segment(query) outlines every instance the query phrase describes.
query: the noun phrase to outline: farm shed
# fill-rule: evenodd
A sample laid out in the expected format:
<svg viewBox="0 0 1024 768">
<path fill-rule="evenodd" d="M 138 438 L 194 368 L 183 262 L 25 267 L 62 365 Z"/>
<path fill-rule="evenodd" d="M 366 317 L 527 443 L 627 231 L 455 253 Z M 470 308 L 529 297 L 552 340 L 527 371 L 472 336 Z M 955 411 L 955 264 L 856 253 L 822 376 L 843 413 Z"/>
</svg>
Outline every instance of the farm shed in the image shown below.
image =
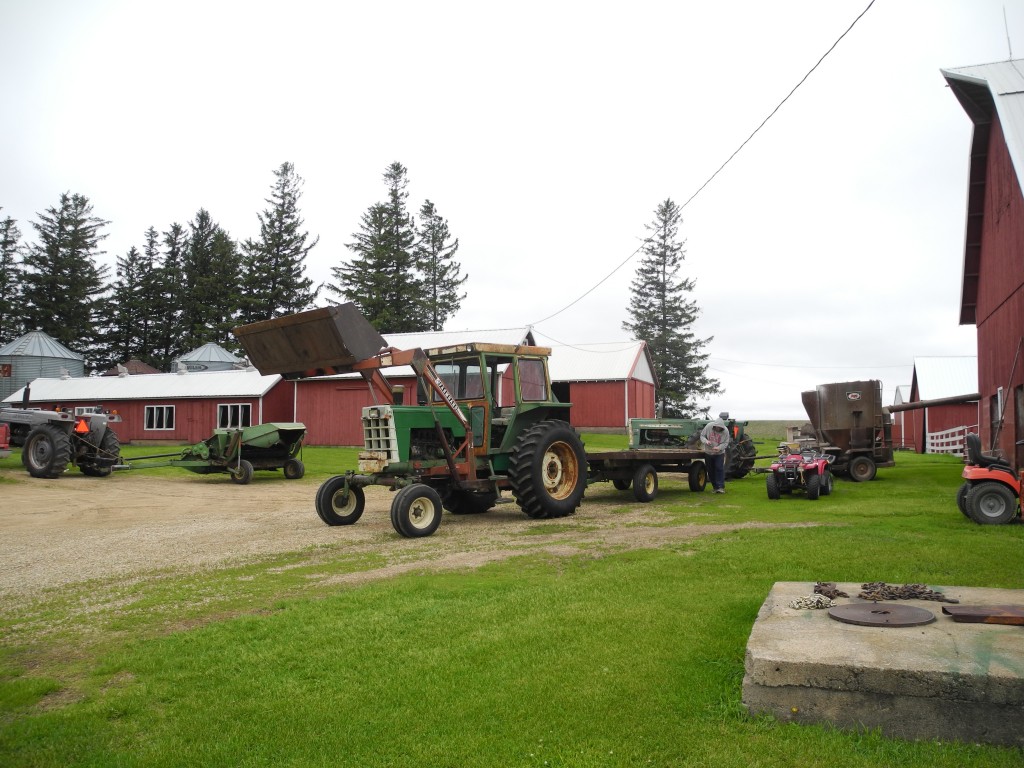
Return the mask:
<svg viewBox="0 0 1024 768">
<path fill-rule="evenodd" d="M 29 382 L 38 377 L 49 377 L 56 378 L 66 375 L 72 377 L 84 377 L 84 357 L 70 350 L 45 333 L 37 330 L 26 334 L 0 348 L 0 399 L 5 399 L 15 392 L 20 390 Z"/>
<path fill-rule="evenodd" d="M 952 356 L 948 357 L 915 357 L 912 381 L 908 392 L 902 388 L 898 391 L 897 402 L 889 408 L 893 422 L 893 441 L 918 453 L 940 453 L 963 454 L 964 437 L 967 432 L 977 432 L 979 423 L 979 395 L 977 389 L 977 357 Z"/>
<path fill-rule="evenodd" d="M 194 443 L 208 438 L 216 427 L 234 427 L 267 422 L 292 422 L 293 392 L 291 384 L 277 375 L 264 376 L 252 369 L 240 371 L 105 377 L 100 376 L 68 379 L 35 378 L 29 386 L 30 406 L 46 409 L 100 407 L 119 413 L 123 421 L 114 428 L 122 443 L 140 442 Z M 21 390 L 6 398 L 8 402 L 21 403 L 23 394 Z"/>
<path fill-rule="evenodd" d="M 960 325 L 976 325 L 980 422 L 979 431 L 984 449 L 998 448 L 1018 469 L 1024 465 L 1024 436 L 1024 259 L 1024 201 L 1022 197 L 1024 158 L 1024 59 L 969 67 L 942 70 L 943 76 L 973 125 L 970 159 L 960 311 Z"/>
<path fill-rule="evenodd" d="M 628 427 L 629 419 L 634 417 L 651 418 L 655 417 L 655 391 L 657 383 L 652 359 L 646 343 L 641 341 L 553 346 L 549 365 L 554 391 L 559 400 L 572 403 L 570 414 L 571 424 L 579 430 L 624 432 Z"/>
</svg>

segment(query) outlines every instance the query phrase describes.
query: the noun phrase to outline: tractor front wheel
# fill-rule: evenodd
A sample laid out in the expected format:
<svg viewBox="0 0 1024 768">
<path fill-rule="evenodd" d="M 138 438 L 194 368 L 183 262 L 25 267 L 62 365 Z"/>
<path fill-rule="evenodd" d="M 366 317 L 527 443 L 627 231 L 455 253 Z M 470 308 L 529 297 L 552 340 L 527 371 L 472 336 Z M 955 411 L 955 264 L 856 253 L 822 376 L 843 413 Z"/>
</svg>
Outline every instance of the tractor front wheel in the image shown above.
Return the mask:
<svg viewBox="0 0 1024 768">
<path fill-rule="evenodd" d="M 323 483 L 318 490 L 315 500 L 315 507 L 319 517 L 329 526 L 350 525 L 358 521 L 365 509 L 365 495 L 363 489 L 357 486 L 348 486 L 346 493 L 346 476 L 333 476 Z"/>
<path fill-rule="evenodd" d="M 22 460 L 30 475 L 37 478 L 55 478 L 64 472 L 71 459 L 72 453 L 70 435 L 63 430 L 48 423 L 36 427 L 29 433 L 24 444 Z"/>
<path fill-rule="evenodd" d="M 966 505 L 971 518 L 978 524 L 1004 524 L 1009 522 L 1016 516 L 1018 511 L 1017 507 L 1018 501 L 1013 492 L 1006 486 L 997 482 L 983 482 L 974 485 L 967 494 Z"/>
<path fill-rule="evenodd" d="M 442 502 L 439 493 L 428 485 L 418 483 L 404 487 L 398 491 L 391 504 L 391 521 L 394 528 L 401 536 L 408 538 L 425 537 L 434 533 L 440 525 L 442 513 Z"/>
<path fill-rule="evenodd" d="M 573 514 L 581 503 L 586 487 L 586 457 L 582 441 L 574 429 L 567 423 L 555 420 L 547 420 L 534 425 L 520 436 L 510 456 L 509 480 L 517 502 L 527 516 L 536 519 L 561 517 Z"/>
</svg>

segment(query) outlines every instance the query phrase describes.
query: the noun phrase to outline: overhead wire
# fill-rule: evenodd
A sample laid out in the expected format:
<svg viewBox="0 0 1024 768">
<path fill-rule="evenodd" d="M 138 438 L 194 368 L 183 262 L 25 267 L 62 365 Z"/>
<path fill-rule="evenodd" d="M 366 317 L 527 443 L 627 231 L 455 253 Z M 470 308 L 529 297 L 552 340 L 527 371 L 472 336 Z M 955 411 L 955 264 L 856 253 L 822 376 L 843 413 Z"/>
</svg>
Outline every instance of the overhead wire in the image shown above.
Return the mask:
<svg viewBox="0 0 1024 768">
<path fill-rule="evenodd" d="M 753 138 L 803 84 L 810 76 L 832 52 L 874 4 L 876 0 L 870 0 L 870 2 L 811 68 L 748 137 L 738 146 L 712 175 L 679 207 L 681 211 L 700 194 L 735 157 Z M 546 317 L 529 325 L 536 326 L 561 314 L 574 306 L 608 280 L 630 261 L 653 239 L 648 237 L 607 275 L 572 302 Z"/>
</svg>

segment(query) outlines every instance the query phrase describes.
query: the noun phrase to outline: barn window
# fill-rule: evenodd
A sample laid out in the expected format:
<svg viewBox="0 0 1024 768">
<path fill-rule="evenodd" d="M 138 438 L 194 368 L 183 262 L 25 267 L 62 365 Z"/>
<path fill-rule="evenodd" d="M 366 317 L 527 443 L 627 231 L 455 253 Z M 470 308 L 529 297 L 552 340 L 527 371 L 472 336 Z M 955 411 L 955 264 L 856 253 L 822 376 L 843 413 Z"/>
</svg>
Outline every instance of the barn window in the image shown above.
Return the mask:
<svg viewBox="0 0 1024 768">
<path fill-rule="evenodd" d="M 145 406 L 144 421 L 146 430 L 173 430 L 175 426 L 175 406 L 171 405 L 165 405 L 161 406 Z"/>
<path fill-rule="evenodd" d="M 217 426 L 220 428 L 241 428 L 251 426 L 251 404 L 247 403 L 239 403 L 235 404 L 222 404 L 218 405 L 218 422 Z"/>
</svg>

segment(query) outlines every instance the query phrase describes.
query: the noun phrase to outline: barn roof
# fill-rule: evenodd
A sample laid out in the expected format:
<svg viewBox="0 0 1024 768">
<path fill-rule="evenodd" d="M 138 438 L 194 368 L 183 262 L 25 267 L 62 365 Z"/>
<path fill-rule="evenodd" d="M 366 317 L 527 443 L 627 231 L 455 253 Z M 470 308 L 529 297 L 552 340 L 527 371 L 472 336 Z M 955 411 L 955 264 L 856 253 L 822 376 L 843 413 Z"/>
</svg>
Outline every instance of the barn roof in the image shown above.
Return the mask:
<svg viewBox="0 0 1024 768">
<path fill-rule="evenodd" d="M 31 331 L 0 348 L 0 356 L 11 356 L 40 357 L 79 360 L 84 361 L 84 357 L 70 350 L 42 331 Z"/>
<path fill-rule="evenodd" d="M 655 383 L 653 361 L 646 343 L 641 341 L 630 341 L 569 345 L 553 345 L 549 365 L 552 381 L 601 381 L 635 379 Z"/>
<path fill-rule="evenodd" d="M 133 358 L 122 364 L 118 364 L 104 372 L 101 376 L 118 376 L 122 375 L 121 368 L 124 368 L 124 375 L 147 375 L 160 374 L 163 372 L 136 358 Z"/>
<path fill-rule="evenodd" d="M 227 371 L 180 374 L 155 374 L 143 376 L 111 377 L 91 377 L 64 379 L 37 378 L 30 383 L 30 402 L 101 402 L 121 400 L 158 400 L 230 397 L 262 397 L 282 378 L 276 374 L 265 376 L 254 370 L 233 370 Z M 22 402 L 23 388 L 8 397 L 4 402 Z"/>
<path fill-rule="evenodd" d="M 987 164 L 991 123 L 998 119 L 1020 187 L 1024 190 L 1024 60 L 1012 60 L 990 64 L 941 70 L 947 83 L 974 125 L 970 161 L 964 264 L 962 281 L 960 325 L 970 325 L 976 322 L 977 287 L 981 244 L 981 228 L 987 180 Z"/>
<path fill-rule="evenodd" d="M 913 377 L 917 387 L 918 399 L 924 401 L 942 399 L 978 393 L 978 385 L 977 356 L 942 356 L 938 357 L 915 357 Z"/>
</svg>

